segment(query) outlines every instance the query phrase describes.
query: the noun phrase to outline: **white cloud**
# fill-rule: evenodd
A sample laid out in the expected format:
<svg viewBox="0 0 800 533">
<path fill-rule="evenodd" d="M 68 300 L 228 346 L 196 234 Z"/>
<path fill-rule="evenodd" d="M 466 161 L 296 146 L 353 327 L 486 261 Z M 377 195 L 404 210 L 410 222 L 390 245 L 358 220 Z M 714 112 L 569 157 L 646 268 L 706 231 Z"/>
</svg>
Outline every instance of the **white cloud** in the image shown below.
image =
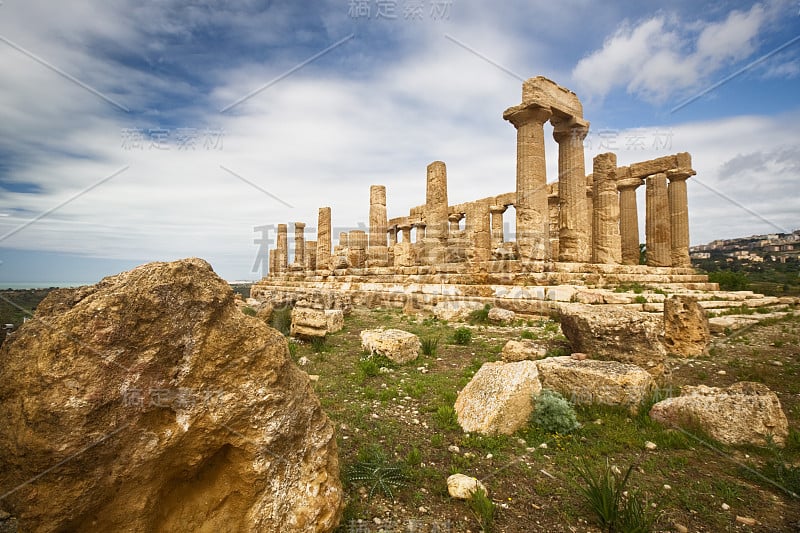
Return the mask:
<svg viewBox="0 0 800 533">
<path fill-rule="evenodd" d="M 637 95 L 648 101 L 659 103 L 672 96 L 707 83 L 711 76 L 730 63 L 749 57 L 757 48 L 759 32 L 765 27 L 765 22 L 774 14 L 774 10 L 768 11 L 762 4 L 756 4 L 747 12 L 732 10 L 723 21 L 691 25 L 677 17 L 659 14 L 635 25 L 625 22 L 604 42 L 603 47 L 591 53 L 579 61 L 572 72 L 572 78 L 580 89 L 588 95 L 602 98 L 617 87 L 624 87 L 629 94 Z"/>
</svg>

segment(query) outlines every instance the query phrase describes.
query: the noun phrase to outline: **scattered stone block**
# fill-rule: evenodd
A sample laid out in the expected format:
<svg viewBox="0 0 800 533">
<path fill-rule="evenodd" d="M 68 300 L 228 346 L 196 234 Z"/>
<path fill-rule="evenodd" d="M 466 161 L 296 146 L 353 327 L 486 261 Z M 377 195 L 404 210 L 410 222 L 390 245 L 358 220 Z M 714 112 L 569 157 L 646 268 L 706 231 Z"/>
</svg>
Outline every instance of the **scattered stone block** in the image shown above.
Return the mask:
<svg viewBox="0 0 800 533">
<path fill-rule="evenodd" d="M 788 423 L 777 395 L 763 384 L 752 382 L 737 382 L 727 388 L 708 387 L 703 385 L 683 388 L 679 397 L 669 398 L 655 404 L 650 411 L 651 418 L 673 427 L 700 427 L 712 437 L 723 443 L 732 445 L 745 444 L 765 445 L 770 437 L 779 446 L 784 446 L 788 435 Z"/>
<path fill-rule="evenodd" d="M 291 319 L 290 334 L 295 337 L 304 338 L 324 337 L 327 333 L 328 320 L 324 310 L 315 309 L 304 307 L 294 307 L 291 312 Z"/>
<path fill-rule="evenodd" d="M 652 376 L 640 367 L 625 363 L 588 359 L 582 360 L 568 356 L 545 358 L 537 362 L 540 382 L 543 388 L 554 390 L 575 404 L 597 404 L 627 406 L 634 409 L 650 396 L 655 384 Z"/>
<path fill-rule="evenodd" d="M 698 303 L 697 298 L 691 296 L 673 295 L 664 302 L 664 343 L 667 349 L 671 353 L 686 357 L 694 357 L 708 354 L 708 349 L 711 339 L 711 335 L 708 318 L 704 309 Z"/>
<path fill-rule="evenodd" d="M 373 354 L 383 355 L 393 361 L 400 364 L 415 360 L 418 356 L 421 343 L 417 335 L 402 330 L 394 329 L 380 329 L 363 330 L 360 335 L 363 348 Z"/>
<path fill-rule="evenodd" d="M 482 489 L 488 498 L 488 492 L 484 484 L 477 479 L 463 474 L 458 473 L 452 475 L 447 478 L 448 493 L 453 498 L 465 500 L 469 499 L 476 490 Z"/>
<path fill-rule="evenodd" d="M 511 363 L 493 362 L 485 363 L 459 394 L 455 403 L 455 408 L 459 425 L 466 431 L 484 434 L 512 434 L 528 422 L 533 408 L 533 397 L 541 392 L 541 384 L 539 380 L 536 361 L 521 361 Z"/>
<path fill-rule="evenodd" d="M 661 341 L 663 326 L 663 317 L 613 306 L 596 306 L 572 303 L 561 306 L 561 329 L 571 344 L 574 351 L 586 353 L 595 358 L 612 360 L 634 364 L 643 368 L 652 374 L 659 375 L 663 372 L 663 362 L 667 352 Z"/>
<path fill-rule="evenodd" d="M 344 315 L 342 310 L 334 309 L 330 309 L 324 311 L 326 319 L 326 325 L 327 333 L 334 333 L 342 330 L 344 326 Z"/>
<path fill-rule="evenodd" d="M 484 309 L 484 304 L 474 301 L 467 301 L 449 300 L 437 303 L 433 308 L 433 314 L 437 319 L 447 321 L 462 321 L 468 319 L 470 315 L 473 311 Z"/>
<path fill-rule="evenodd" d="M 535 360 L 543 358 L 548 350 L 543 346 L 531 340 L 524 339 L 522 340 L 509 340 L 504 346 L 501 353 L 501 357 L 504 362 L 515 362 L 527 360 Z"/>
<path fill-rule="evenodd" d="M 0 487 L 16 491 L 2 500 L 2 508 L 18 518 L 20 531 L 257 531 L 269 533 L 332 531 L 339 523 L 344 501 L 334 427 L 322 409 L 307 375 L 290 360 L 285 337 L 262 322 L 235 312 L 234 296 L 229 284 L 215 274 L 208 262 L 194 258 L 167 263 L 151 263 L 104 279 L 96 285 L 53 291 L 38 305 L 35 318 L 25 323 L 0 349 Z M 58 463 L 58 472 L 41 476 Z"/>
<path fill-rule="evenodd" d="M 504 323 L 513 322 L 516 318 L 516 313 L 513 311 L 496 307 L 494 307 L 489 310 L 488 319 L 493 322 Z"/>
</svg>

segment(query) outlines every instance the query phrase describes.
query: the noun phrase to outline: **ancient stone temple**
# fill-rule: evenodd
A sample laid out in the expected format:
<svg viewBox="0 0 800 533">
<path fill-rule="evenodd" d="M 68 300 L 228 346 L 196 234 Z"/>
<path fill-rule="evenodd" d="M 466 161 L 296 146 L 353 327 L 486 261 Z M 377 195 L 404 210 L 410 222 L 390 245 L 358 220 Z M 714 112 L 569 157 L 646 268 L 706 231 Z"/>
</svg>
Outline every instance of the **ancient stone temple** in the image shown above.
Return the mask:
<svg viewBox="0 0 800 533">
<path fill-rule="evenodd" d="M 570 299 L 573 292 L 562 287 L 606 287 L 627 283 L 713 289 L 706 276 L 697 274 L 690 268 L 688 213 L 686 179 L 695 174 L 689 153 L 679 153 L 618 168 L 615 153 L 602 153 L 594 158 L 590 174 L 585 167 L 583 142 L 590 128 L 576 94 L 543 77 L 535 77 L 523 82 L 521 103 L 505 110 L 502 115 L 517 131 L 516 190 L 452 206 L 448 201 L 448 177 L 445 163 L 437 160 L 427 165 L 425 202 L 409 209 L 408 215 L 387 220 L 387 191 L 384 185 L 372 185 L 364 202 L 369 214 L 369 229 L 341 233 L 335 246 L 331 238 L 331 207 L 320 207 L 316 241 L 305 241 L 303 222 L 294 222 L 295 258 L 290 264 L 287 240 L 288 224 L 278 224 L 277 249 L 270 251 L 270 274 L 252 287 L 252 296 L 291 303 L 300 299 L 319 301 L 323 305 L 414 305 L 426 308 L 446 299 L 459 298 L 496 303 L 503 299 L 503 307 L 527 313 L 546 311 L 548 301 Z M 558 179 L 547 183 L 544 124 L 550 121 L 558 148 Z M 646 264 L 640 264 L 639 209 L 645 209 Z M 516 235 L 505 235 L 503 217 L 510 206 L 516 214 Z M 644 184 L 647 193 L 645 206 L 637 205 L 636 189 Z"/>
</svg>

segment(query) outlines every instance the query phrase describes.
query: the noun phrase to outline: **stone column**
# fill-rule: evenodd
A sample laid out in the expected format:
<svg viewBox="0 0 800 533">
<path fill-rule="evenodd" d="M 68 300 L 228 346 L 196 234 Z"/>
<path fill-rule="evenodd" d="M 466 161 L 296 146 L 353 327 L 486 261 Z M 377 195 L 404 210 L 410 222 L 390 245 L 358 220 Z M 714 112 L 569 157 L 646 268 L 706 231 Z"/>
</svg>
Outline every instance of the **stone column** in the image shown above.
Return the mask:
<svg viewBox="0 0 800 533">
<path fill-rule="evenodd" d="M 312 271 L 316 270 L 317 246 L 317 241 L 306 241 L 305 246 L 306 248 L 304 270 L 308 271 Z"/>
<path fill-rule="evenodd" d="M 397 228 L 400 232 L 401 241 L 405 243 L 410 243 L 410 237 L 412 225 L 409 223 L 398 224 Z"/>
<path fill-rule="evenodd" d="M 437 239 L 444 242 L 448 236 L 448 204 L 447 183 L 446 166 L 444 162 L 440 161 L 435 161 L 427 166 L 426 209 L 425 215 L 426 227 L 426 238 Z"/>
<path fill-rule="evenodd" d="M 366 254 L 368 238 L 366 232 L 362 230 L 352 230 L 347 235 L 347 239 L 349 251 L 349 261 L 351 266 L 355 268 L 364 268 L 366 263 Z"/>
<path fill-rule="evenodd" d="M 548 189 L 548 210 L 549 228 L 550 256 L 553 258 L 559 258 L 559 222 L 560 214 L 559 195 L 559 182 L 554 182 L 547 185 Z"/>
<path fill-rule="evenodd" d="M 278 224 L 277 247 L 277 270 L 280 272 L 284 272 L 288 270 L 288 255 L 287 224 Z"/>
<path fill-rule="evenodd" d="M 455 213 L 448 216 L 450 234 L 449 232 L 449 238 L 453 239 L 458 237 L 460 230 L 459 224 L 462 219 L 464 215 L 460 213 Z"/>
<path fill-rule="evenodd" d="M 504 238 L 503 215 L 507 208 L 503 205 L 492 205 L 488 208 L 491 214 L 491 246 L 493 250 L 503 245 Z"/>
<path fill-rule="evenodd" d="M 340 232 L 339 237 L 339 245 L 337 245 L 341 248 L 348 248 L 349 246 L 349 236 L 347 232 Z"/>
<path fill-rule="evenodd" d="M 590 250 L 594 251 L 593 236 L 594 212 L 594 205 L 593 190 L 594 186 L 593 181 L 593 174 L 589 173 L 586 177 L 585 187 L 586 193 L 586 223 L 589 230 L 588 241 Z M 588 262 L 591 262 L 591 252 L 590 254 L 590 258 Z"/>
<path fill-rule="evenodd" d="M 491 260 L 491 233 L 490 212 L 489 207 L 491 202 L 487 201 L 478 201 L 468 204 L 467 223 L 467 234 L 473 246 L 471 258 L 473 262 L 483 262 Z"/>
<path fill-rule="evenodd" d="M 390 246 L 397 244 L 398 240 L 398 227 L 395 225 L 388 228 L 389 243 L 389 247 Z"/>
<path fill-rule="evenodd" d="M 388 262 L 387 231 L 386 187 L 382 185 L 374 185 L 370 187 L 369 235 L 368 250 L 368 266 L 386 266 Z"/>
<path fill-rule="evenodd" d="M 617 180 L 617 187 L 619 191 L 620 226 L 622 253 L 622 263 L 626 265 L 638 265 L 640 257 L 639 242 L 638 210 L 637 206 L 636 189 L 645 183 L 641 178 L 631 178 L 629 168 L 625 176 Z"/>
<path fill-rule="evenodd" d="M 512 123 L 517 130 L 517 179 L 516 184 L 517 200 L 515 204 L 517 221 L 516 226 L 518 252 L 521 260 L 549 260 L 549 234 L 548 207 L 546 181 L 546 168 L 543 124 L 551 117 L 552 111 L 548 108 L 532 104 L 516 106 L 505 111 L 504 118 Z"/>
<path fill-rule="evenodd" d="M 558 237 L 559 261 L 568 262 L 588 262 L 591 258 L 592 250 L 590 244 L 591 226 L 587 220 L 586 183 L 583 142 L 589 130 L 589 124 L 581 119 L 572 118 L 559 120 L 554 123 L 554 137 L 559 147 L 558 163 L 559 167 L 558 188 L 560 210 L 559 215 L 559 230 Z"/>
<path fill-rule="evenodd" d="M 304 232 L 306 224 L 302 222 L 294 222 L 294 239 L 295 247 L 294 262 L 291 268 L 302 270 L 305 266 L 305 247 Z"/>
<path fill-rule="evenodd" d="M 331 253 L 331 207 L 319 207 L 318 222 L 317 251 L 316 264 L 316 268 L 321 270 L 329 268 Z"/>
<path fill-rule="evenodd" d="M 663 267 L 671 266 L 671 243 L 669 206 L 666 176 L 663 172 L 646 177 L 646 253 L 648 266 Z"/>
<path fill-rule="evenodd" d="M 277 249 L 269 249 L 269 275 L 272 276 L 276 274 L 278 269 L 277 264 Z"/>
<path fill-rule="evenodd" d="M 593 250 L 592 259 L 594 263 L 617 264 L 621 262 L 621 249 L 619 227 L 619 202 L 615 174 L 617 166 L 616 161 L 616 155 L 612 153 L 603 153 L 595 157 L 593 161 L 593 215 Z"/>
<path fill-rule="evenodd" d="M 686 180 L 696 172 L 692 170 L 677 169 L 667 171 L 666 176 L 669 181 L 668 188 L 668 199 L 670 218 L 671 256 L 672 266 L 679 267 L 690 267 L 691 263 L 689 251 L 689 235 L 688 200 Z"/>
</svg>

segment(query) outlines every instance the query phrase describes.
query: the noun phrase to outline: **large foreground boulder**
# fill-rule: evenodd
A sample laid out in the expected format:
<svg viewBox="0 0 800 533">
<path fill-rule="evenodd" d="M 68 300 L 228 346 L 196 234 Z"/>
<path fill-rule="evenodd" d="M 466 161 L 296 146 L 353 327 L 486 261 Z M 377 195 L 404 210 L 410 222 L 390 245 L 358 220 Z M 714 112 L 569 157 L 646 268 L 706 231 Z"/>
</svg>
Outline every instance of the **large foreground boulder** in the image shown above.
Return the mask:
<svg viewBox="0 0 800 533">
<path fill-rule="evenodd" d="M 682 295 L 674 295 L 665 300 L 664 307 L 664 343 L 668 351 L 674 354 L 686 357 L 696 357 L 708 354 L 708 347 L 711 341 L 711 333 L 709 327 L 709 322 L 706 312 L 695 297 Z"/>
<path fill-rule="evenodd" d="M 576 304 L 564 304 L 561 308 L 561 329 L 571 344 L 574 352 L 586 353 L 595 358 L 614 360 L 637 365 L 644 368 L 656 376 L 663 372 L 663 362 L 667 353 L 662 342 L 663 320 L 661 316 L 651 314 L 609 305 Z"/>
<path fill-rule="evenodd" d="M 331 532 L 340 519 L 343 499 L 334 429 L 310 387 L 308 376 L 292 363 L 284 337 L 255 317 L 248 317 L 237 309 L 231 288 L 200 258 L 169 263 L 151 263 L 83 288 L 53 291 L 39 306 L 36 315 L 0 348 L 0 494 L 5 495 L 1 505 L 18 519 L 21 531 L 65 531 L 188 532 L 203 531 Z"/>
<path fill-rule="evenodd" d="M 363 330 L 360 335 L 362 346 L 365 350 L 369 351 L 371 355 L 377 354 L 382 355 L 399 364 L 405 363 L 417 359 L 421 345 L 419 337 L 412 333 L 396 329 L 385 329 L 379 328 L 370 330 Z"/>
<path fill-rule="evenodd" d="M 765 445 L 770 437 L 778 446 L 784 446 L 788 433 L 788 423 L 777 395 L 763 384 L 752 382 L 738 382 L 725 389 L 705 386 L 687 387 L 683 388 L 679 397 L 669 398 L 653 405 L 650 411 L 651 418 L 673 427 L 700 428 L 712 437 L 725 444 L 746 444 Z"/>
<path fill-rule="evenodd" d="M 459 394 L 455 403 L 458 423 L 466 432 L 477 432 L 483 434 L 512 434 L 528 423 L 533 407 L 533 398 L 540 393 L 542 388 L 538 376 L 536 361 L 521 361 L 512 363 L 490 362 L 483 365 Z"/>
<path fill-rule="evenodd" d="M 575 404 L 601 404 L 626 406 L 634 409 L 650 396 L 655 386 L 655 382 L 650 374 L 641 368 L 632 364 L 588 359 L 582 360 L 568 356 L 545 358 L 538 362 L 539 377 L 543 388 L 556 391 Z"/>
</svg>

